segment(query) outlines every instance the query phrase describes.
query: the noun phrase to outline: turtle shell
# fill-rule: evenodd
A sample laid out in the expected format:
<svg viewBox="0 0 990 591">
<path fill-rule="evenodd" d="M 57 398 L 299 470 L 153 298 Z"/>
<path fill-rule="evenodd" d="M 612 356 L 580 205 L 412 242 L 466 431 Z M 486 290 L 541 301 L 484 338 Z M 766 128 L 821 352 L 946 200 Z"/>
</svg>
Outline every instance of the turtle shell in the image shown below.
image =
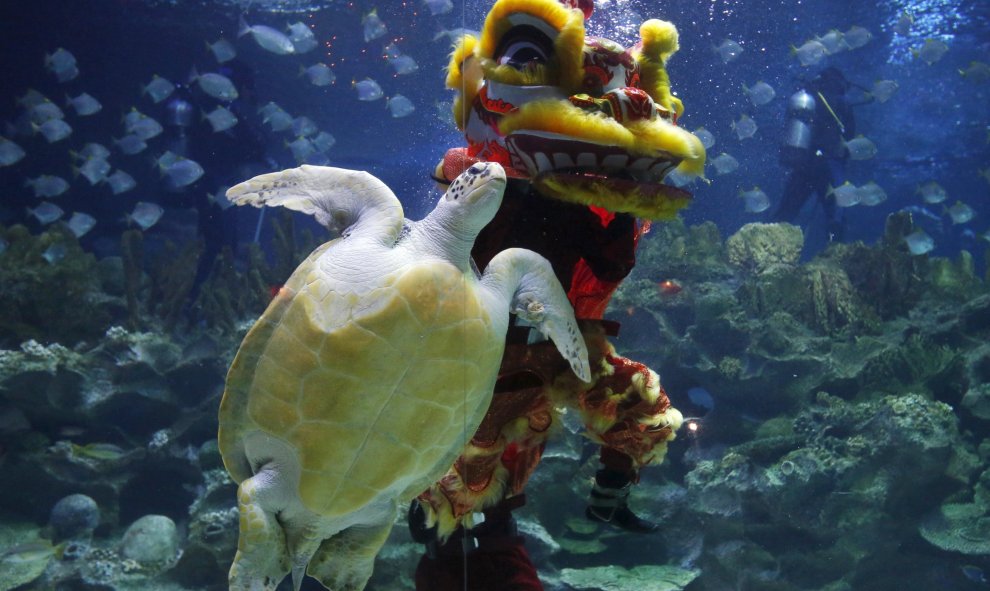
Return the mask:
<svg viewBox="0 0 990 591">
<path fill-rule="evenodd" d="M 238 483 L 249 477 L 267 458 L 247 456 L 243 437 L 257 431 L 285 442 L 297 453 L 301 474 L 297 492 L 305 508 L 330 518 L 355 512 L 377 498 L 411 498 L 426 488 L 447 470 L 486 412 L 503 349 L 503 338 L 495 333 L 476 278 L 443 260 L 398 264 L 379 273 L 366 273 L 358 280 L 337 278 L 320 259 L 339 240 L 321 246 L 302 263 L 246 336 L 230 368 L 219 414 L 219 446 L 227 469 Z M 389 251 L 366 258 L 388 267 Z"/>
</svg>

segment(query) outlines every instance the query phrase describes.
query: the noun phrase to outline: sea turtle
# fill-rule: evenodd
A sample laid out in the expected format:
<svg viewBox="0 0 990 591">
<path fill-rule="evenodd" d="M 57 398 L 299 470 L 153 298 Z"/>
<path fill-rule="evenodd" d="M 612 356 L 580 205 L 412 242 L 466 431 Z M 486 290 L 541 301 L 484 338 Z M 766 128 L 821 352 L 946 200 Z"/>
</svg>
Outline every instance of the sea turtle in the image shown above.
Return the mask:
<svg viewBox="0 0 990 591">
<path fill-rule="evenodd" d="M 591 377 L 586 348 L 567 299 L 548 262 L 533 251 L 512 248 L 498 254 L 481 275 L 469 257 L 475 238 L 499 208 L 506 183 L 504 172 L 498 163 L 477 163 L 458 176 L 428 216 L 419 222 L 405 220 L 400 202 L 386 185 L 369 173 L 311 165 L 259 176 L 231 188 L 226 194 L 235 204 L 281 206 L 311 214 L 341 236 L 317 248 L 296 270 L 246 336 L 230 368 L 219 413 L 219 446 L 226 468 L 238 485 L 240 524 L 238 550 L 229 574 L 230 590 L 273 589 L 290 570 L 296 590 L 307 573 L 335 591 L 362 590 L 372 572 L 373 563 L 394 522 L 399 504 L 408 502 L 445 473 L 476 429 L 490 404 L 511 311 L 549 335 L 581 380 Z"/>
</svg>

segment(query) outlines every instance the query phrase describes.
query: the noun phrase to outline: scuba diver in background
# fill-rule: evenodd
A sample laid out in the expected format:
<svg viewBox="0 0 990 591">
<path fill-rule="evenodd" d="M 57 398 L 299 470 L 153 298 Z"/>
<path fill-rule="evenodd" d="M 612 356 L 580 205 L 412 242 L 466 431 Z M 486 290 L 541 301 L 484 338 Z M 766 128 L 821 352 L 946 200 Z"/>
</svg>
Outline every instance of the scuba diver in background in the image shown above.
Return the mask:
<svg viewBox="0 0 990 591">
<path fill-rule="evenodd" d="M 221 103 L 207 95 L 195 84 L 179 86 L 166 105 L 167 115 L 166 120 L 173 133 L 167 149 L 175 154 L 199 162 L 204 170 L 203 177 L 179 194 L 172 202 L 176 205 L 195 208 L 197 212 L 197 232 L 202 238 L 204 247 L 200 257 L 194 284 L 196 290 L 206 278 L 224 247 L 236 252 L 238 227 L 238 210 L 210 197 L 210 192 L 219 192 L 222 198 L 222 187 L 234 184 L 238 179 L 249 178 L 272 166 L 266 160 L 265 144 L 262 132 L 254 124 L 257 107 L 254 70 L 238 58 L 219 65 L 216 71 L 231 80 L 238 92 L 238 98 L 224 105 L 237 117 L 238 123 L 224 132 L 215 133 L 203 116 Z"/>
<path fill-rule="evenodd" d="M 791 96 L 789 100 L 785 141 L 781 151 L 781 163 L 789 169 L 782 198 L 772 217 L 774 221 L 793 223 L 808 200 L 814 195 L 823 208 L 826 219 L 826 229 L 829 241 L 842 241 L 845 229 L 841 210 L 829 193 L 830 186 L 837 187 L 845 180 L 845 165 L 848 155 L 845 145 L 845 138 L 855 136 L 855 122 L 851 106 L 845 96 L 852 85 L 837 68 L 829 67 Z"/>
</svg>

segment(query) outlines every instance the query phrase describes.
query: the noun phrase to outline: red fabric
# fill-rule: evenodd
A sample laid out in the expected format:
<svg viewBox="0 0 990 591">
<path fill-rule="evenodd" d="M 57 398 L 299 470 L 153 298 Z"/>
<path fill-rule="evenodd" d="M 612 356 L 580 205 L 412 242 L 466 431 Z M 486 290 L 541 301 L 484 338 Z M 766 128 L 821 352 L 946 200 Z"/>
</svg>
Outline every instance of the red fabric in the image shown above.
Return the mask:
<svg viewBox="0 0 990 591">
<path fill-rule="evenodd" d="M 463 557 L 431 559 L 425 556 L 421 558 L 416 570 L 415 583 L 416 591 L 495 591 L 543 591 L 543 587 L 527 552 L 521 543 L 498 552 L 476 553 L 467 556 L 467 586 L 463 577 L 465 566 Z"/>
</svg>

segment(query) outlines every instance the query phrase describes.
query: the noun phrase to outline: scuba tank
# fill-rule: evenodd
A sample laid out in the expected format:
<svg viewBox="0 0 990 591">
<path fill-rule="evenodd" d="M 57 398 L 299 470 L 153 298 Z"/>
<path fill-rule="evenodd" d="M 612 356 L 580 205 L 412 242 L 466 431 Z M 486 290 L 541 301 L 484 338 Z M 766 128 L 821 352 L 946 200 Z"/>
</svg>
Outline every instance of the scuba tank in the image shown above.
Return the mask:
<svg viewBox="0 0 990 591">
<path fill-rule="evenodd" d="M 793 167 L 805 163 L 812 155 L 812 128 L 816 107 L 816 99 L 806 91 L 802 89 L 795 93 L 789 98 L 788 107 L 788 118 L 783 145 L 781 149 L 781 162 L 785 165 Z"/>
</svg>

